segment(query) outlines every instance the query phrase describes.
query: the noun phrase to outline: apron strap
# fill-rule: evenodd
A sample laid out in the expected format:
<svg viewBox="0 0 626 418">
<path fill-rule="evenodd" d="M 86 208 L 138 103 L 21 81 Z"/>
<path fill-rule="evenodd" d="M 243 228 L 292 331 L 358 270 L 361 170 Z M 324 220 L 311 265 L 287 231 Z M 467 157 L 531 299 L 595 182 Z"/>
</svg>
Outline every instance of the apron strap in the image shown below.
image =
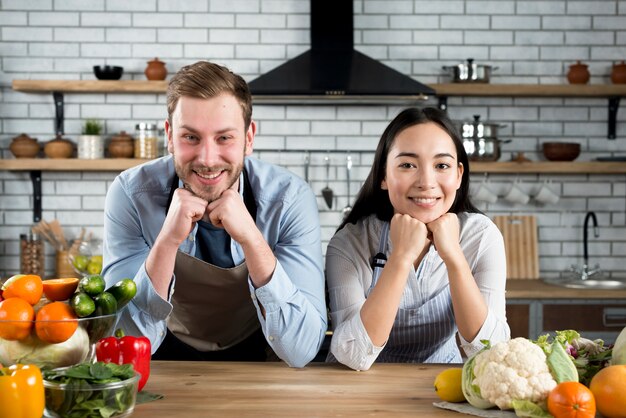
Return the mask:
<svg viewBox="0 0 626 418">
<path fill-rule="evenodd" d="M 368 296 L 378 280 L 387 260 L 386 254 L 389 232 L 389 222 L 385 222 L 382 228 L 381 237 L 379 243 L 378 253 L 373 256 L 372 265 L 373 270 L 372 275 L 372 281 L 370 286 L 366 294 L 366 298 Z"/>
</svg>

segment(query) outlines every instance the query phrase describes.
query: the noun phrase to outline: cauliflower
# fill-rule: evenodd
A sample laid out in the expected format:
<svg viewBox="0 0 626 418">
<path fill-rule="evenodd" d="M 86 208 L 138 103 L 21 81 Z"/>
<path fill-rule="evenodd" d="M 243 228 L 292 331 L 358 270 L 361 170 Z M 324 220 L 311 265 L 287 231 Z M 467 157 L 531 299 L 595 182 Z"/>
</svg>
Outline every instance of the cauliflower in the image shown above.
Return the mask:
<svg viewBox="0 0 626 418">
<path fill-rule="evenodd" d="M 548 367 L 546 355 L 542 349 L 525 338 L 516 338 L 509 341 L 497 343 L 489 349 L 482 351 L 475 356 L 473 371 L 475 378 L 471 384 L 479 388 L 480 396 L 486 401 L 497 406 L 501 409 L 513 409 L 512 400 L 530 401 L 537 404 L 545 400 L 550 392 L 557 384 Z"/>
</svg>

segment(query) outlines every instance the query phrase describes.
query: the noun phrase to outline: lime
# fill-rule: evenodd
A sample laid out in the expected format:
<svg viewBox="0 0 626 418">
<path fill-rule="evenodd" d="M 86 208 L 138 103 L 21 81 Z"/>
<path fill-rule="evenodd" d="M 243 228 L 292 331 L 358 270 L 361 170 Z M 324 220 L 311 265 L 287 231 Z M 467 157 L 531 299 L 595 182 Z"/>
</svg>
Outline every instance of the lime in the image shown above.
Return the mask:
<svg viewBox="0 0 626 418">
<path fill-rule="evenodd" d="M 81 292 L 76 292 L 70 299 L 70 306 L 78 317 L 86 317 L 92 314 L 96 309 L 96 305 L 94 301 L 87 293 Z"/>
<path fill-rule="evenodd" d="M 93 262 L 89 262 L 86 269 L 89 274 L 96 275 L 101 273 L 102 269 L 102 264 L 100 263 Z"/>
<path fill-rule="evenodd" d="M 73 259 L 72 263 L 75 268 L 79 271 L 86 271 L 87 266 L 89 261 L 87 256 L 83 255 L 76 255 Z"/>
<path fill-rule="evenodd" d="M 98 274 L 93 274 L 84 277 L 80 280 L 78 288 L 80 292 L 81 291 L 91 296 L 95 296 L 103 292 L 106 285 L 104 279 Z"/>
<path fill-rule="evenodd" d="M 438 374 L 434 382 L 435 391 L 442 400 L 450 402 L 464 402 L 465 398 L 462 391 L 462 368 L 449 368 Z"/>
<path fill-rule="evenodd" d="M 96 306 L 96 314 L 97 316 L 113 314 L 117 312 L 117 301 L 115 297 L 111 294 L 105 291 L 99 294 L 94 298 Z"/>
<path fill-rule="evenodd" d="M 106 290 L 106 291 L 114 296 L 117 301 L 117 308 L 120 309 L 123 307 L 136 295 L 137 291 L 136 283 L 131 279 L 127 278 L 121 280 Z"/>
</svg>

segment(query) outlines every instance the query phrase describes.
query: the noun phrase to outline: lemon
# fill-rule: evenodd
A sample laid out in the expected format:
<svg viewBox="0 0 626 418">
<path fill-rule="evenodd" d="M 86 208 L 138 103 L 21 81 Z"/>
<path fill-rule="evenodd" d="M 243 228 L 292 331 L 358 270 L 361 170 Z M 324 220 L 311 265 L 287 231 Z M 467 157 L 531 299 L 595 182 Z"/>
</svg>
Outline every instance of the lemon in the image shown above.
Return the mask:
<svg viewBox="0 0 626 418">
<path fill-rule="evenodd" d="M 462 391 L 462 368 L 449 368 L 439 373 L 436 377 L 434 383 L 435 391 L 441 400 L 451 402 L 464 402 L 465 398 Z"/>
</svg>

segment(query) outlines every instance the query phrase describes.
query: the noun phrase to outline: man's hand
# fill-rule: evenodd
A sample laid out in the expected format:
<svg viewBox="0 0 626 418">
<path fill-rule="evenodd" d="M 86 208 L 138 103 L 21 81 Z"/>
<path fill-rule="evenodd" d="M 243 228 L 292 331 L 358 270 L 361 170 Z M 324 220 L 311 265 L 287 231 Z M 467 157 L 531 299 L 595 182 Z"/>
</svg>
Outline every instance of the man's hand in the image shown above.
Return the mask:
<svg viewBox="0 0 626 418">
<path fill-rule="evenodd" d="M 231 238 L 242 245 L 258 235 L 258 230 L 255 223 L 238 192 L 232 188 L 224 191 L 220 197 L 207 206 L 206 211 L 210 221 L 214 226 L 224 228 Z"/>
<path fill-rule="evenodd" d="M 173 195 L 172 201 L 158 239 L 166 243 L 173 245 L 177 248 L 187 237 L 194 227 L 195 223 L 203 217 L 207 207 L 207 202 L 191 193 L 191 192 L 183 188 L 178 188 Z"/>
</svg>

